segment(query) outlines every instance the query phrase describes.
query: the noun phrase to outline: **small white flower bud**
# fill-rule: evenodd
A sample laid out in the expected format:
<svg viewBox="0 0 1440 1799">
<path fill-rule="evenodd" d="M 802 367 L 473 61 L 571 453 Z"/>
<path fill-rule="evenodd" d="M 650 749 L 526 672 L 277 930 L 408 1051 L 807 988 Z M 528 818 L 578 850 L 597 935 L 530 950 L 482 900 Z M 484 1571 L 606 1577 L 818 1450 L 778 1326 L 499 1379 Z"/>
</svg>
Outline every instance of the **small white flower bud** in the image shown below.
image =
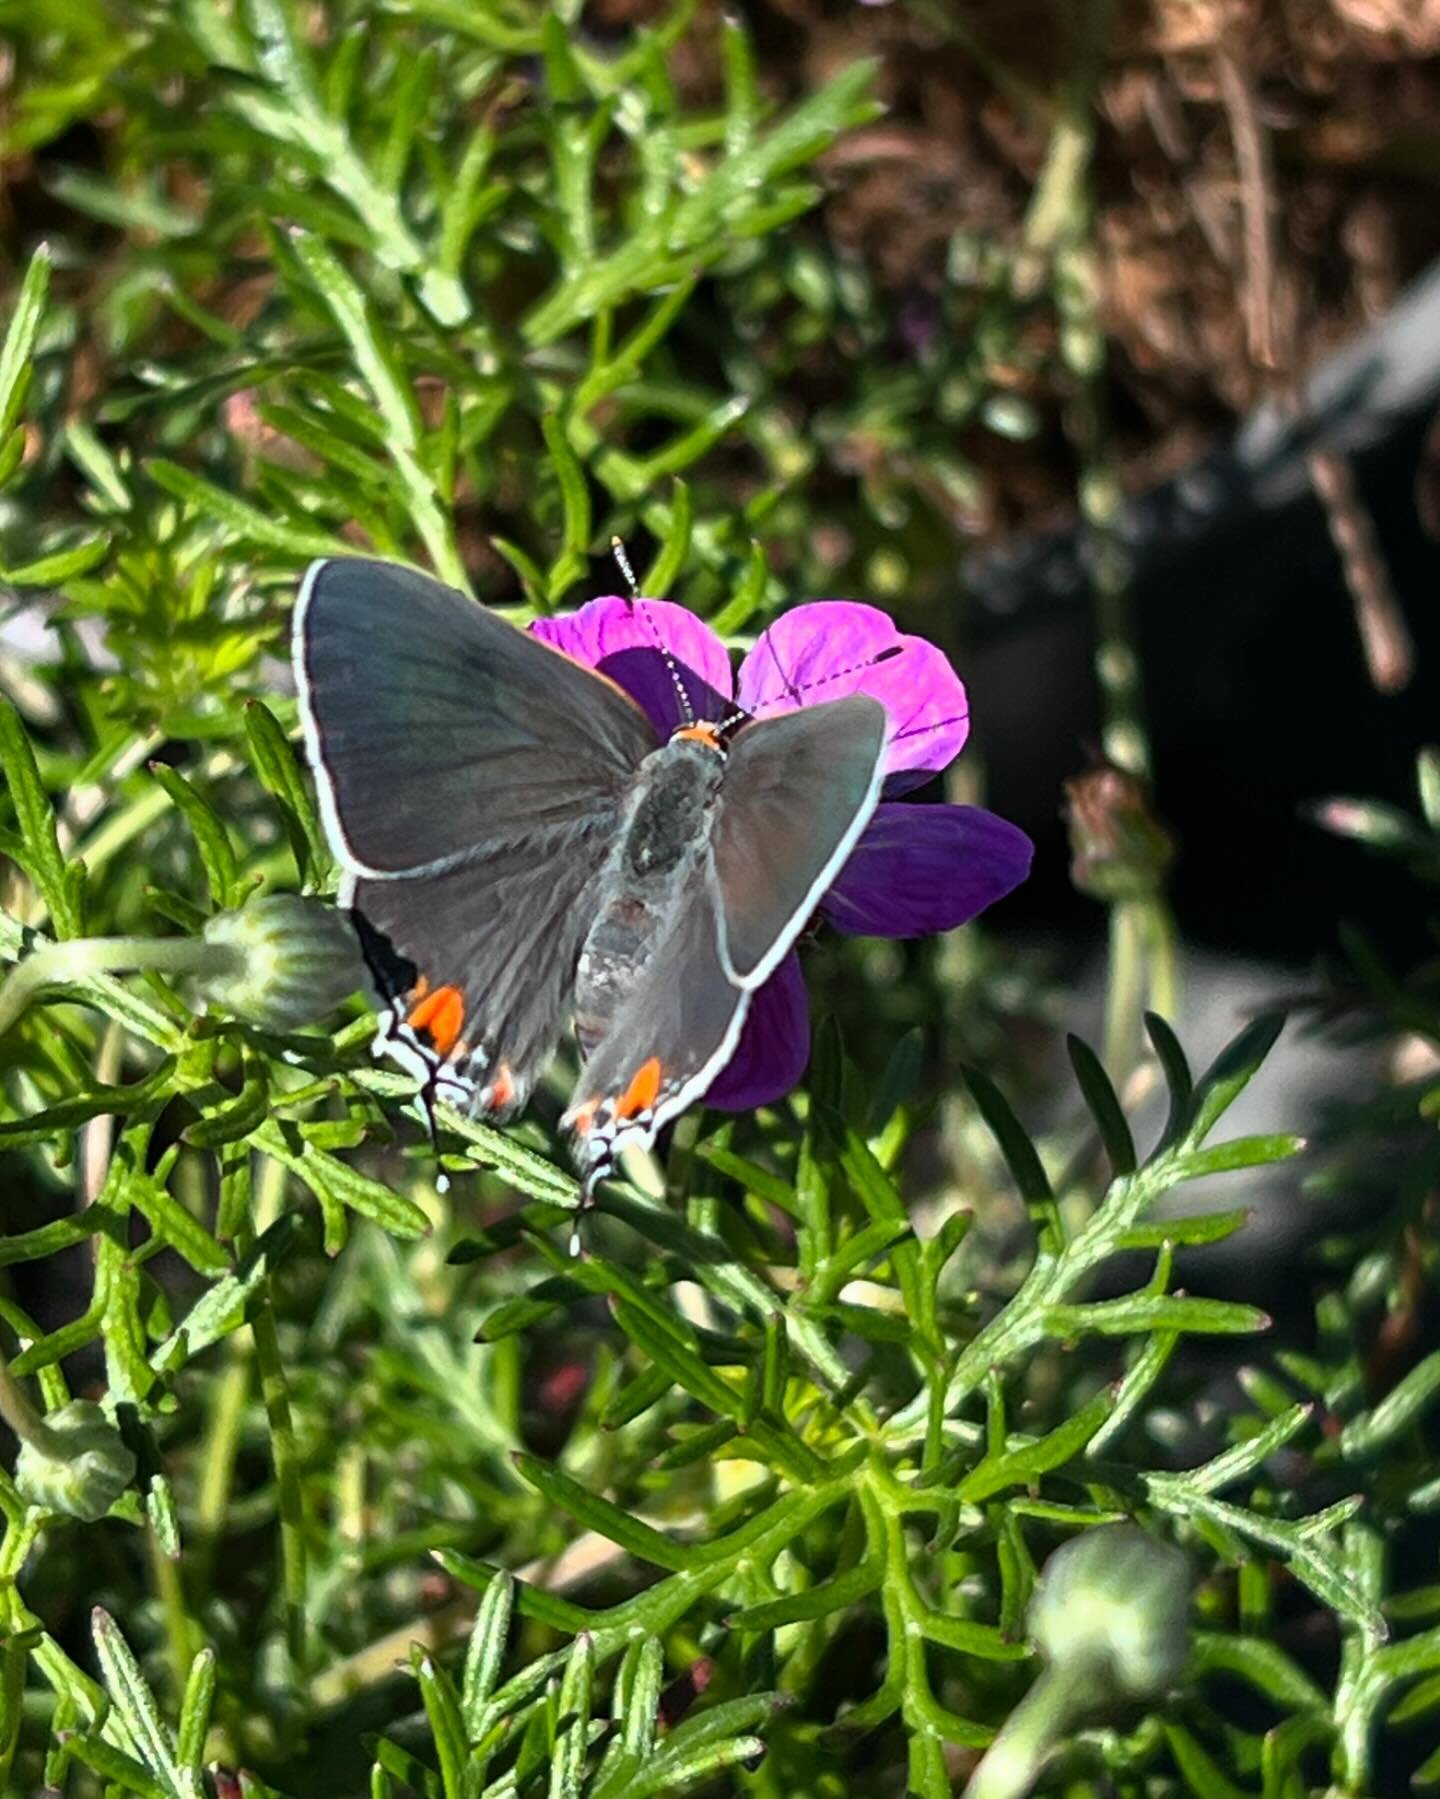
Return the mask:
<svg viewBox="0 0 1440 1799">
<path fill-rule="evenodd" d="M 272 1031 L 285 1032 L 325 1016 L 362 984 L 364 972 L 356 934 L 343 914 L 327 903 L 291 895 L 270 895 L 239 910 L 216 914 L 203 925 L 203 942 L 218 954 L 199 980 L 200 990 L 210 1003 L 244 1021 Z"/>
<path fill-rule="evenodd" d="M 1179 1676 L 1187 1657 L 1188 1569 L 1184 1554 L 1132 1524 L 1122 1523 L 1089 1530 L 1065 1543 L 1044 1564 L 1027 1617 L 1030 1635 L 1051 1664 L 1085 1662 L 1095 1666 L 1104 1685 L 1129 1699 L 1157 1696 Z"/>
<path fill-rule="evenodd" d="M 21 1442 L 15 1470 L 16 1485 L 28 1503 L 90 1523 L 100 1519 L 135 1477 L 136 1459 L 99 1405 L 77 1399 L 39 1420 Z"/>
</svg>

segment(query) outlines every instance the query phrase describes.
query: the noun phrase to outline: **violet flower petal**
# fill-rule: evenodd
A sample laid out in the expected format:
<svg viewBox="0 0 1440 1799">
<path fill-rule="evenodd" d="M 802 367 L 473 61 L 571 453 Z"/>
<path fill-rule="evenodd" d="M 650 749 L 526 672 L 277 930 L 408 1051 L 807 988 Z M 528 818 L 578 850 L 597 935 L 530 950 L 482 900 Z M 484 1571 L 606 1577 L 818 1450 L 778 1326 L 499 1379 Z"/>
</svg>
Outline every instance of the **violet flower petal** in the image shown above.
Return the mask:
<svg viewBox="0 0 1440 1799">
<path fill-rule="evenodd" d="M 705 1095 L 704 1104 L 720 1111 L 745 1111 L 777 1101 L 800 1082 L 810 1056 L 810 1031 L 807 993 L 798 954 L 792 949 L 753 997 L 735 1053 Z"/>
<path fill-rule="evenodd" d="M 950 930 L 964 923 L 1017 887 L 1029 872 L 1034 847 L 1026 834 L 1012 823 L 978 807 L 881 802 L 821 907 L 834 927 L 847 934 L 902 938 Z"/>
<path fill-rule="evenodd" d="M 888 615 L 878 608 L 850 601 L 820 601 L 801 605 L 784 614 L 761 635 L 739 669 L 738 703 L 751 714 L 773 714 L 862 692 L 883 702 L 889 714 L 892 734 L 885 765 L 887 777 L 913 771 L 922 778 L 943 768 L 959 753 L 969 731 L 966 691 L 944 654 L 926 639 L 900 633 Z"/>
<path fill-rule="evenodd" d="M 670 652 L 696 720 L 718 721 L 732 711 L 733 676 L 726 648 L 707 625 L 684 607 L 662 600 L 611 596 L 594 599 L 573 614 L 538 619 L 529 627 L 537 637 L 618 683 L 644 708 L 663 741 L 688 721 L 660 645 Z"/>
</svg>

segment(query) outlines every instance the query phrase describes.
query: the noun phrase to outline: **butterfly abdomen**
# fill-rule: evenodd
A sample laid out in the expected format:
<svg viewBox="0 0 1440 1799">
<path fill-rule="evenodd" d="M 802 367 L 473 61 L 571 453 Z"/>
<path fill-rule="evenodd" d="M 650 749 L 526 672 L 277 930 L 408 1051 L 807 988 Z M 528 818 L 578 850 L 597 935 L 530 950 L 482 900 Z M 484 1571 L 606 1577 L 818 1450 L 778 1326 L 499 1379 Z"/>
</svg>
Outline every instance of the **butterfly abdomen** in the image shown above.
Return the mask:
<svg viewBox="0 0 1440 1799">
<path fill-rule="evenodd" d="M 630 793 L 619 838 L 600 881 L 601 904 L 578 961 L 575 995 L 575 1031 L 582 1053 L 588 1058 L 601 1041 L 644 970 L 706 848 L 713 799 L 723 772 L 723 760 L 715 750 L 698 743 L 673 741 L 646 759 Z"/>
</svg>

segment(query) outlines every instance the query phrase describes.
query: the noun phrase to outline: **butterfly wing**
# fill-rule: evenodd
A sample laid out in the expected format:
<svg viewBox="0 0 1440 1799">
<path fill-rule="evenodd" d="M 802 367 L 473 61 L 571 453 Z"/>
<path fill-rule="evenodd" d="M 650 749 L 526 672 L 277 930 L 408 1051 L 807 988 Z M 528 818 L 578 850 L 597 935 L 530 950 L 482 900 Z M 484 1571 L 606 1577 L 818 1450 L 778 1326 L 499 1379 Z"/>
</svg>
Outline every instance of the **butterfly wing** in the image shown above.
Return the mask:
<svg viewBox="0 0 1440 1799">
<path fill-rule="evenodd" d="M 865 695 L 852 696 L 751 723 L 739 731 L 730 748 L 712 838 L 729 967 L 737 983 L 748 990 L 758 987 L 776 967 L 839 872 L 873 812 L 880 793 L 888 728 L 885 707 Z"/>
<path fill-rule="evenodd" d="M 305 578 L 295 624 L 295 662 L 307 740 L 331 845 L 348 870 L 340 899 L 353 907 L 367 962 L 390 1012 L 385 1045 L 424 1078 L 502 1113 L 522 1104 L 562 1030 L 588 919 L 587 894 L 610 851 L 626 788 L 656 739 L 643 713 L 618 688 L 461 596 L 415 571 L 366 559 L 318 562 Z"/>
<path fill-rule="evenodd" d="M 731 978 L 723 960 L 718 887 L 707 851 L 695 859 L 655 949 L 600 1045 L 583 1067 L 564 1123 L 574 1130 L 591 1187 L 607 1171 L 619 1149 L 633 1142 L 649 1145 L 663 1125 L 701 1096 L 734 1052 L 751 996 Z"/>
<path fill-rule="evenodd" d="M 613 683 L 420 572 L 376 560 L 343 558 L 316 562 L 304 578 L 294 625 L 295 668 L 309 753 L 318 775 L 327 831 L 350 872 L 381 879 L 442 872 L 520 834 L 564 834 L 616 799 L 657 739 L 642 710 Z"/>
</svg>

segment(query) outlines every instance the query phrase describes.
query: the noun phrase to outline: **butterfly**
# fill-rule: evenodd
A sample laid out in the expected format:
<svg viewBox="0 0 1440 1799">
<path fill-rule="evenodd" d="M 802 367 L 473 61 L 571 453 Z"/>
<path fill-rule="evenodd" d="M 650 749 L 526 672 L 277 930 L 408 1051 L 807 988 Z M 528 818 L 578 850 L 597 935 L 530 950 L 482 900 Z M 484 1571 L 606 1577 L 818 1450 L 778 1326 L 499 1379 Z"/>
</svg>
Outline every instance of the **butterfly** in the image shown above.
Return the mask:
<svg viewBox="0 0 1440 1799">
<path fill-rule="evenodd" d="M 870 819 L 880 795 L 889 729 L 885 706 L 862 693 L 766 717 L 697 721 L 680 666 L 669 661 L 686 720 L 664 739 L 641 706 L 616 683 L 423 573 L 376 559 L 317 561 L 305 575 L 294 618 L 293 654 L 305 738 L 328 840 L 344 871 L 339 903 L 349 908 L 386 1013 L 379 1043 L 424 1083 L 426 1094 L 501 1120 L 522 1108 L 570 1024 L 583 1059 L 564 1119 L 588 1198 L 627 1145 L 651 1146 L 660 1130 L 704 1094 L 734 1053 L 753 996 L 788 952 Z"/>
</svg>

